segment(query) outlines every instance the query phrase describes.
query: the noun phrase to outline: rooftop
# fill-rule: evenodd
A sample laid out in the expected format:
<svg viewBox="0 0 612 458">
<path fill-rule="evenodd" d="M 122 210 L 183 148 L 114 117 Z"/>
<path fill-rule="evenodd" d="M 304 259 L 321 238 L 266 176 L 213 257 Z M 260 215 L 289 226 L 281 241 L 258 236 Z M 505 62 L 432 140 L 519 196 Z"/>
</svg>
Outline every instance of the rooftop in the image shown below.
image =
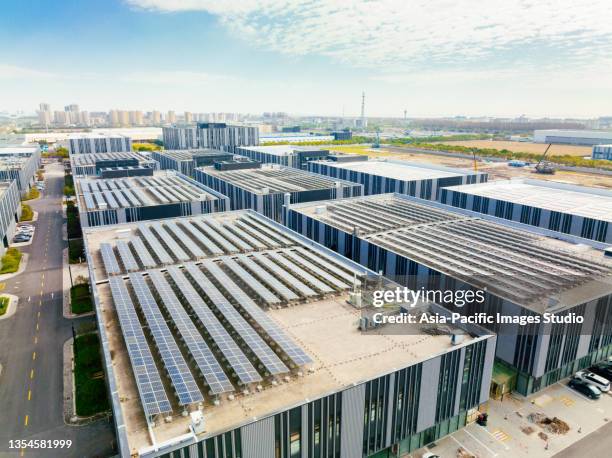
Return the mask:
<svg viewBox="0 0 612 458">
<path fill-rule="evenodd" d="M 505 225 L 472 215 L 477 213 L 456 210 L 452 207 L 396 194 L 384 194 L 373 196 L 344 199 L 326 203 L 319 202 L 291 205 L 292 209 L 351 234 L 357 230 L 361 237 L 372 243 L 479 288 L 485 288 L 492 293 L 538 312 L 550 311 L 576 305 L 612 292 L 612 263 L 606 262 L 600 252 L 586 247 L 548 238 L 532 232 L 513 229 Z"/>
<path fill-rule="evenodd" d="M 238 211 L 121 225 L 117 227 L 86 229 L 84 235 L 98 301 L 98 315 L 108 340 L 116 386 L 131 452 L 152 445 L 146 418 L 157 419 L 152 431 L 158 444 L 188 433 L 189 419 L 181 416 L 181 410 L 202 403 L 208 437 L 270 414 L 427 359 L 451 349 L 450 327 L 441 327 L 439 333 L 419 333 L 422 328 L 413 324 L 414 335 L 404 331 L 393 336 L 378 330 L 363 333 L 356 327 L 362 312 L 347 303 L 348 291 L 361 283 L 367 269 L 334 254 L 254 212 Z M 134 345 L 127 349 L 125 335 Z M 164 423 L 157 415 L 173 419 Z M 171 377 L 159 376 L 166 370 Z M 464 343 L 474 338 L 467 334 Z M 140 386 L 133 373 L 139 374 Z M 160 354 L 154 361 L 150 354 Z"/>
<path fill-rule="evenodd" d="M 95 165 L 96 162 L 101 161 L 111 161 L 118 160 L 135 159 L 141 162 L 150 162 L 154 160 L 138 152 L 109 152 L 107 153 L 95 153 L 87 154 L 71 155 L 70 159 L 75 166 Z"/>
<path fill-rule="evenodd" d="M 347 186 L 356 186 L 356 184 L 351 182 L 330 178 L 295 168 L 269 164 L 264 164 L 259 168 L 232 170 L 217 170 L 213 167 L 207 167 L 199 168 L 198 170 L 226 181 L 234 185 L 248 190 L 254 193 L 273 193 L 296 192 L 323 189 L 336 188 L 338 183 Z"/>
<path fill-rule="evenodd" d="M 191 160 L 195 157 L 211 157 L 222 156 L 224 157 L 232 154 L 224 151 L 212 149 L 188 149 L 186 150 L 165 150 L 157 151 L 157 153 L 166 156 L 170 157 L 177 160 Z"/>
<path fill-rule="evenodd" d="M 0 156 L 15 155 L 30 155 L 35 153 L 41 149 L 37 146 L 27 147 L 17 146 L 15 147 L 0 147 Z"/>
<path fill-rule="evenodd" d="M 473 195 L 511 202 L 517 204 L 523 205 L 605 221 L 612 222 L 612 191 L 588 187 L 554 183 L 549 181 L 529 180 L 504 180 L 478 184 L 453 186 L 446 189 Z"/>
<path fill-rule="evenodd" d="M 111 179 L 89 178 L 83 178 L 75 180 L 77 197 L 79 202 L 79 206 L 83 211 L 137 207 L 206 200 L 216 200 L 216 196 L 208 192 L 196 182 L 180 175 L 171 172 L 165 173 L 161 172 L 153 176 L 130 177 Z"/>
<path fill-rule="evenodd" d="M 270 154 L 280 156 L 286 156 L 294 154 L 297 151 L 322 151 L 321 147 L 315 146 L 307 146 L 285 145 L 269 145 L 267 146 L 242 146 L 238 148 Z"/>
<path fill-rule="evenodd" d="M 449 177 L 456 177 L 468 174 L 474 174 L 475 172 L 467 170 L 437 166 L 428 165 L 403 161 L 398 161 L 382 159 L 372 159 L 367 161 L 347 162 L 323 161 L 313 161 L 316 163 L 322 163 L 330 167 L 335 167 L 343 169 L 405 181 L 446 178 Z"/>
</svg>

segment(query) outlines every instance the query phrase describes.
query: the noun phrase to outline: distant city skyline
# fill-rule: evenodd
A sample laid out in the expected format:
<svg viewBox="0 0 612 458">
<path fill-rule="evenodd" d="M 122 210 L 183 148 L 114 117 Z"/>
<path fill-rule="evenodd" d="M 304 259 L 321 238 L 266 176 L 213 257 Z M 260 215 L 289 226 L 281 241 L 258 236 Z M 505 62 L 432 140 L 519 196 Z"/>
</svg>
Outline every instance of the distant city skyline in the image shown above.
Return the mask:
<svg viewBox="0 0 612 458">
<path fill-rule="evenodd" d="M 5 1 L 0 22 L 0 40 L 11 45 L 0 48 L 0 111 L 34 112 L 43 101 L 58 109 L 74 102 L 90 112 L 118 109 L 148 111 L 260 113 L 264 111 L 284 111 L 295 115 L 360 116 L 362 90 L 366 93 L 366 117 L 411 117 L 467 115 L 471 116 L 585 118 L 609 115 L 612 90 L 612 32 L 609 28 L 612 13 L 606 0 L 527 0 L 520 3 L 494 0 L 484 3 L 465 0 L 449 3 L 439 0 L 411 2 L 408 8 L 400 1 L 324 0 L 248 0 L 233 2 L 214 2 L 210 0 L 110 0 L 102 2 L 54 2 L 52 9 L 44 0 L 23 1 Z"/>
</svg>

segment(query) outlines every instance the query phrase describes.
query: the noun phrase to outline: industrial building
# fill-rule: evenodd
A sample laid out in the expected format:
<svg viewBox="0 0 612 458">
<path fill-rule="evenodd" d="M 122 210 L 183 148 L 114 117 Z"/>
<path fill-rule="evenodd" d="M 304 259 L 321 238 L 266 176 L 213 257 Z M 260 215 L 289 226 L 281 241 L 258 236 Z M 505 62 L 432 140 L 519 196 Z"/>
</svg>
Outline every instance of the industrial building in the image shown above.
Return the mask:
<svg viewBox="0 0 612 458">
<path fill-rule="evenodd" d="M 121 152 L 132 152 L 132 140 L 129 136 L 114 134 L 116 135 L 109 135 L 89 133 L 90 134 L 82 134 L 71 136 L 67 139 L 66 143 L 70 155 L 83 154 Z"/>
<path fill-rule="evenodd" d="M 35 179 L 36 172 L 39 168 L 41 164 L 41 159 L 40 148 L 36 147 L 19 148 L 9 147 L 4 148 L 0 148 L 0 180 L 5 181 L 9 181 L 16 180 L 18 189 L 22 195 L 28 192 Z"/>
<path fill-rule="evenodd" d="M 71 170 L 74 176 L 95 176 L 100 175 L 102 169 L 118 167 L 145 167 L 155 170 L 159 168 L 158 163 L 150 157 L 138 152 L 133 152 L 128 152 L 98 153 L 70 155 Z"/>
<path fill-rule="evenodd" d="M 231 210 L 248 209 L 253 209 L 276 221 L 281 222 L 283 205 L 287 203 L 287 198 L 293 203 L 332 199 L 362 195 L 362 186 L 353 183 L 340 180 L 333 180 L 326 177 L 298 169 L 269 164 L 262 166 L 258 163 L 254 163 L 250 169 L 228 170 L 219 170 L 214 167 L 196 168 L 195 173 L 195 180 L 230 198 Z"/>
<path fill-rule="evenodd" d="M 612 160 L 612 144 L 606 144 L 600 145 L 593 146 L 592 155 L 592 159 L 597 160 Z"/>
<path fill-rule="evenodd" d="M 163 144 L 165 149 L 170 150 L 179 150 L 194 149 L 198 148 L 198 135 L 197 128 L 194 124 L 190 126 L 185 126 L 181 127 L 177 126 L 167 127 L 162 127 Z"/>
<path fill-rule="evenodd" d="M 534 143 L 545 143 L 566 144 L 591 146 L 601 144 L 607 144 L 612 143 L 612 131 L 578 130 L 550 129 L 546 130 L 534 130 Z"/>
<path fill-rule="evenodd" d="M 210 166 L 219 161 L 233 160 L 234 154 L 218 150 L 208 149 L 188 149 L 186 150 L 165 150 L 152 152 L 151 157 L 158 162 L 162 170 L 175 170 L 189 177 L 194 177 L 194 168 L 199 167 Z"/>
<path fill-rule="evenodd" d="M 275 132 L 273 133 L 260 134 L 260 143 L 264 144 L 277 143 L 290 143 L 319 142 L 331 142 L 335 140 L 334 135 L 317 135 L 306 133 L 281 133 Z"/>
<path fill-rule="evenodd" d="M 84 236 L 90 279 L 120 456 L 281 458 L 330 456 L 344 458 L 367 457 L 387 449 L 406 454 L 460 428 L 476 416 L 479 405 L 488 399 L 496 338 L 477 326 L 423 325 L 383 325 L 375 330 L 359 330 L 360 317 L 370 309 L 363 291 L 375 274 L 252 211 L 246 210 L 85 229 Z M 418 303 L 414 313 L 444 315 L 449 313 L 435 304 Z"/>
<path fill-rule="evenodd" d="M 186 216 L 227 210 L 229 205 L 226 197 L 177 172 L 160 172 L 153 176 L 140 176 L 114 179 L 84 178 L 74 180 L 81 225 L 87 227 L 180 216 Z"/>
<path fill-rule="evenodd" d="M 239 125 L 229 125 L 225 123 L 197 123 L 198 135 L 198 148 L 204 148 L 219 149 L 234 152 L 235 147 L 244 146 L 259 145 L 259 129 L 255 127 Z"/>
<path fill-rule="evenodd" d="M 461 169 L 412 162 L 381 159 L 374 159 L 366 161 L 360 160 L 347 161 L 329 160 L 308 162 L 308 170 L 315 173 L 363 184 L 365 195 L 395 192 L 432 200 L 437 200 L 441 187 L 463 184 L 486 182 L 488 175 L 484 173 Z"/>
<path fill-rule="evenodd" d="M 442 190 L 440 201 L 446 204 L 554 231 L 608 244 L 612 244 L 612 191 L 601 189 L 540 180 L 522 180 L 514 179 L 488 182 L 488 183 L 449 187 Z"/>
<path fill-rule="evenodd" d="M 22 208 L 21 205 L 20 192 L 18 188 L 16 179 L 9 181 L 0 181 L 0 238 L 2 242 L 0 245 L 0 257 L 4 255 L 15 232 L 16 224 L 21 217 Z"/>
<path fill-rule="evenodd" d="M 543 236 L 548 232 L 541 229 L 521 230 L 519 224 L 457 208 L 400 194 L 382 194 L 372 196 L 334 201 L 291 205 L 285 218 L 289 227 L 363 265 L 415 290 L 423 288 L 429 291 L 472 291 L 485 296 L 483 300 L 466 304 L 453 300 L 443 305 L 453 311 L 477 318 L 484 314 L 497 318 L 491 323 L 483 325 L 498 335 L 496 358 L 516 377 L 516 391 L 526 396 L 553 383 L 612 354 L 612 263 L 599 251 L 581 244 L 573 244 Z M 584 323 L 543 323 L 543 316 L 548 313 L 571 318 L 573 313 L 584 318 Z M 541 322 L 500 324 L 496 314 Z"/>
<path fill-rule="evenodd" d="M 307 163 L 310 161 L 325 159 L 330 153 L 328 149 L 321 149 L 320 147 L 312 146 L 278 145 L 272 145 L 268 146 L 244 147 L 237 147 L 234 152 L 239 155 L 245 156 L 254 161 L 264 163 L 277 164 L 300 169 L 307 169 Z"/>
</svg>

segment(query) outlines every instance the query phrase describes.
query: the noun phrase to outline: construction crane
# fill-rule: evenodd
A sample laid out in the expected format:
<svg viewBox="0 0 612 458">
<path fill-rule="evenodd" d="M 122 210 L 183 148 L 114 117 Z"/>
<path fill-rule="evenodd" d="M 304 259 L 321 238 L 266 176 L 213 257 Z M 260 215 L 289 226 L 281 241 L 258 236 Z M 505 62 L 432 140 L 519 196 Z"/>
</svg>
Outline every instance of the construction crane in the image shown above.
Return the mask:
<svg viewBox="0 0 612 458">
<path fill-rule="evenodd" d="M 376 135 L 373 145 L 372 143 L 372 148 L 380 148 L 380 129 L 381 128 L 377 127 L 375 133 L 376 131 Z"/>
<path fill-rule="evenodd" d="M 545 161 L 546 156 L 549 150 L 553 143 L 549 144 L 541 157 L 535 167 L 535 173 L 544 174 L 555 174 L 555 169 L 549 161 Z"/>
<path fill-rule="evenodd" d="M 474 172 L 478 172 L 477 159 L 475 151 L 473 151 L 473 164 Z"/>
</svg>

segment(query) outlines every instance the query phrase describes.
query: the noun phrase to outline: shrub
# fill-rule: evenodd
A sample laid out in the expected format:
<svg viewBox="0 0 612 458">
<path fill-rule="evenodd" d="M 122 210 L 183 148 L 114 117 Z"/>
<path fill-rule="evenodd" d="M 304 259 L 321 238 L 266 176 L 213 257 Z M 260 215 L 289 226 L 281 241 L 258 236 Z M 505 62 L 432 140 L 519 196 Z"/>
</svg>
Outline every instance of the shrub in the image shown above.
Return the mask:
<svg viewBox="0 0 612 458">
<path fill-rule="evenodd" d="M 80 314 L 90 312 L 93 310 L 93 305 L 89 288 L 89 283 L 74 285 L 71 289 L 71 306 L 72 312 L 76 314 Z"/>
<path fill-rule="evenodd" d="M 22 253 L 16 248 L 9 248 L 1 259 L 2 266 L 0 269 L 0 274 L 13 273 L 17 271 L 19 267 L 20 261 L 22 257 Z"/>
<path fill-rule="evenodd" d="M 21 221 L 32 221 L 33 217 L 33 212 L 30 206 L 22 203 L 22 210 Z"/>
<path fill-rule="evenodd" d="M 76 413 L 80 416 L 90 416 L 109 409 L 108 396 L 107 396 L 102 363 L 100 353 L 100 345 L 98 336 L 95 334 L 85 334 L 87 335 L 77 336 L 74 343 L 74 373 Z"/>
<path fill-rule="evenodd" d="M 10 302 L 9 298 L 2 296 L 4 297 L 0 297 L 0 316 L 4 315 L 6 312 L 8 308 L 8 306 Z"/>
<path fill-rule="evenodd" d="M 84 250 L 83 239 L 72 239 L 68 241 L 69 253 L 69 263 L 74 264 L 78 263 L 84 260 L 85 258 Z"/>
<path fill-rule="evenodd" d="M 34 187 L 29 190 L 29 191 L 26 195 L 26 196 L 23 200 L 27 201 L 28 200 L 32 200 L 37 198 L 40 197 L 40 193 L 39 190 Z"/>
</svg>

